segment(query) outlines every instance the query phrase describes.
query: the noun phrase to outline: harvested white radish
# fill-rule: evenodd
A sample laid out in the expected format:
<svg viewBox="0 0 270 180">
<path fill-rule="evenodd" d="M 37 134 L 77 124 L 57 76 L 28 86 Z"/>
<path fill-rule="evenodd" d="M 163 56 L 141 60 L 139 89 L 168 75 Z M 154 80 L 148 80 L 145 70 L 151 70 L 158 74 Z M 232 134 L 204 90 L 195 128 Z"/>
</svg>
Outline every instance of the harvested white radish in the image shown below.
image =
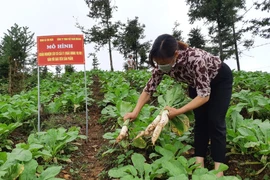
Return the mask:
<svg viewBox="0 0 270 180">
<path fill-rule="evenodd" d="M 162 112 L 161 119 L 157 125 L 153 133 L 152 138 L 152 142 L 154 146 L 157 139 L 158 139 L 161 132 L 164 126 L 169 122 L 169 116 L 168 118 L 169 111 L 167 110 L 165 110 Z"/>
<path fill-rule="evenodd" d="M 145 131 L 141 131 L 134 139 L 136 139 L 145 135 Z"/>
<path fill-rule="evenodd" d="M 122 128 L 120 132 L 120 133 L 116 139 L 116 141 L 117 143 L 124 139 L 124 138 L 128 136 L 128 128 L 129 120 L 126 120 L 123 124 Z"/>
<path fill-rule="evenodd" d="M 156 141 L 157 140 L 162 130 L 162 126 L 158 124 L 155 129 L 152 136 L 152 142 L 154 146 Z"/>
<path fill-rule="evenodd" d="M 147 136 L 151 134 L 157 125 L 161 118 L 161 117 L 160 113 L 152 122 L 153 123 L 149 124 L 145 130 L 146 131 L 142 131 L 133 139 L 136 139 L 145 135 Z"/>
<path fill-rule="evenodd" d="M 168 123 L 169 119 L 168 115 L 169 113 L 169 111 L 167 110 L 165 110 L 162 112 L 161 119 L 159 122 L 160 125 L 161 123 L 162 128 Z"/>
<path fill-rule="evenodd" d="M 128 128 L 127 126 L 123 126 L 120 132 L 120 133 L 116 139 L 117 144 L 119 142 L 127 136 Z"/>
<path fill-rule="evenodd" d="M 155 128 L 159 122 L 161 118 L 161 117 L 160 113 L 153 121 L 152 123 L 148 125 L 144 132 L 144 135 L 150 135 Z"/>
</svg>

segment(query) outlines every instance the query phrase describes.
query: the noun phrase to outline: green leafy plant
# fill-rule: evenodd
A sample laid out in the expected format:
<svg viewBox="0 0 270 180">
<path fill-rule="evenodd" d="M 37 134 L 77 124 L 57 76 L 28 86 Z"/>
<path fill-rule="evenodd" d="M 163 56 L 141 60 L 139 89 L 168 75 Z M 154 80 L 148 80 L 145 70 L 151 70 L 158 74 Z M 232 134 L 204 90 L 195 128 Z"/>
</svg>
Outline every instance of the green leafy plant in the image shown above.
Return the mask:
<svg viewBox="0 0 270 180">
<path fill-rule="evenodd" d="M 0 153 L 0 162 L 2 162 L 0 168 L 0 178 L 10 180 L 14 179 L 25 180 L 25 179 L 30 180 L 60 180 L 60 178 L 55 178 L 56 175 L 58 175 L 61 169 L 61 166 L 51 166 L 41 172 L 37 172 L 37 170 L 38 164 L 36 160 L 32 159 L 32 153 L 28 150 L 23 149 L 19 148 L 15 148 L 11 153 L 8 153 L 4 152 Z"/>
<path fill-rule="evenodd" d="M 10 146 L 14 143 L 10 140 L 8 140 L 8 136 L 17 128 L 23 124 L 18 122 L 16 123 L 12 123 L 7 125 L 7 124 L 0 123 L 0 152 L 4 146 L 5 148 L 10 150 L 12 147 Z"/>
<path fill-rule="evenodd" d="M 51 161 L 52 160 L 57 161 L 58 158 L 62 159 L 61 156 L 60 152 L 67 150 L 65 149 L 76 150 L 78 146 L 72 145 L 69 143 L 79 138 L 84 139 L 87 137 L 83 135 L 79 135 L 79 127 L 74 127 L 70 128 L 67 132 L 67 129 L 60 127 L 62 128 L 54 129 L 50 129 L 46 132 L 38 132 L 35 134 L 31 134 L 28 138 L 28 142 L 29 144 L 33 144 L 42 145 L 44 148 L 51 156 L 46 157 L 42 157 L 47 161 Z M 69 161 L 71 160 L 67 159 L 65 160 Z"/>
<path fill-rule="evenodd" d="M 233 100 L 235 103 L 236 104 L 231 107 L 230 108 L 236 111 L 240 112 L 244 109 L 246 109 L 247 113 L 246 118 L 249 118 L 254 119 L 255 112 L 257 116 L 258 117 L 264 117 L 270 109 L 270 99 L 265 97 L 258 92 L 250 92 L 250 90 L 242 90 L 239 92 L 232 94 Z"/>
<path fill-rule="evenodd" d="M 148 180 L 148 179 L 150 180 L 150 174 L 152 170 L 151 165 L 144 162 L 146 161 L 144 157 L 140 154 L 136 153 L 134 153 L 131 157 L 133 165 L 134 166 L 130 165 L 125 166 L 115 169 L 111 169 L 108 173 L 110 177 L 119 178 L 122 180 L 143 180 L 141 179 Z"/>
<path fill-rule="evenodd" d="M 253 154 L 255 158 L 257 158 L 259 162 L 265 166 L 261 169 L 255 174 L 258 174 L 264 170 L 269 164 L 269 160 L 270 148 L 270 124 L 269 120 L 262 121 L 260 120 L 244 119 L 238 112 L 234 111 L 231 115 L 233 122 L 227 129 L 227 137 L 231 151 L 228 155 L 236 153 L 240 153 L 243 155 L 249 154 Z M 241 163 L 244 164 L 258 164 L 255 162 Z"/>
<path fill-rule="evenodd" d="M 173 180 L 181 179 L 188 180 L 190 175 L 192 175 L 192 179 L 196 180 L 205 179 L 203 178 L 217 179 L 216 176 L 217 173 L 228 169 L 228 166 L 222 164 L 218 170 L 209 171 L 205 168 L 201 168 L 197 169 L 199 165 L 195 163 L 195 157 L 188 160 L 184 157 L 179 155 L 179 150 L 176 146 L 169 144 L 165 148 L 159 147 L 161 146 L 156 146 L 155 148 L 158 154 L 155 153 L 150 155 L 150 159 L 154 158 L 157 159 L 152 162 L 154 163 L 147 163 L 145 158 L 142 154 L 134 153 L 131 157 L 132 164 L 127 165 L 120 167 L 111 169 L 108 173 L 110 177 L 116 178 L 120 178 L 120 180 L 152 180 L 156 178 L 168 179 Z M 228 180 L 238 180 L 238 178 L 231 176 L 226 177 L 222 177 L 221 179 Z"/>
<path fill-rule="evenodd" d="M 29 119 L 32 115 L 37 114 L 37 109 L 36 105 L 33 101 L 29 101 L 29 100 L 22 97 L 20 96 L 22 95 L 14 95 L 10 100 L 10 102 L 6 102 L 5 104 L 0 105 L 0 121 L 7 123 L 19 122 L 23 122 Z"/>
</svg>

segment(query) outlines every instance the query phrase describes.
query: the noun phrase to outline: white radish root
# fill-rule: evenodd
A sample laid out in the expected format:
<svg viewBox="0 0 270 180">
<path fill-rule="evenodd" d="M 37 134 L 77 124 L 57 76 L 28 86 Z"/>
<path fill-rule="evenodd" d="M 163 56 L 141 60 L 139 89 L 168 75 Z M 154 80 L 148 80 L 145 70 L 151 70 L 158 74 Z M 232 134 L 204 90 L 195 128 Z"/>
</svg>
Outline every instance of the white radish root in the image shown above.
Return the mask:
<svg viewBox="0 0 270 180">
<path fill-rule="evenodd" d="M 162 130 L 162 126 L 159 124 L 158 124 L 155 129 L 152 136 L 152 144 L 155 145 L 155 143 L 159 136 Z"/>
<path fill-rule="evenodd" d="M 128 127 L 127 126 L 123 126 L 120 132 L 120 133 L 116 139 L 116 141 L 117 143 L 124 139 L 127 135 L 128 129 Z"/>
<path fill-rule="evenodd" d="M 154 146 L 156 141 L 158 139 L 161 132 L 164 126 L 169 122 L 169 118 L 168 116 L 169 112 L 168 110 L 164 110 L 162 113 L 160 122 L 157 125 L 153 133 L 152 138 L 152 142 Z"/>
<path fill-rule="evenodd" d="M 144 135 L 150 135 L 155 128 L 159 122 L 161 118 L 161 117 L 160 113 L 153 121 L 152 123 L 148 125 L 144 132 Z"/>
<path fill-rule="evenodd" d="M 129 119 L 124 122 L 121 130 L 120 133 L 116 139 L 117 144 L 118 143 L 124 139 L 124 138 L 128 136 L 128 131 Z"/>
<path fill-rule="evenodd" d="M 145 130 L 140 132 L 134 139 L 140 138 L 141 137 L 145 135 L 146 136 L 150 135 L 153 131 L 157 125 L 161 118 L 161 117 L 160 113 L 152 122 L 153 123 L 149 124 Z"/>
<path fill-rule="evenodd" d="M 141 131 L 134 139 L 136 139 L 145 135 L 145 131 Z"/>
<path fill-rule="evenodd" d="M 168 110 L 164 110 L 162 113 L 160 122 L 158 123 L 161 124 L 162 128 L 168 123 L 169 119 L 168 115 L 169 113 L 169 111 Z"/>
</svg>

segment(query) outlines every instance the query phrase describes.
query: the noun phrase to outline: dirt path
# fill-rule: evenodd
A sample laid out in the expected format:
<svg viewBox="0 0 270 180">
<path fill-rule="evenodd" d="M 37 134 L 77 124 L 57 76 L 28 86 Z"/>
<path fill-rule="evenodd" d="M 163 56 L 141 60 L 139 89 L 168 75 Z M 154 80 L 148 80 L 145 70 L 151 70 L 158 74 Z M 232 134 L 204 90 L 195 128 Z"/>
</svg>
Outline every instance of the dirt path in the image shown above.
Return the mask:
<svg viewBox="0 0 270 180">
<path fill-rule="evenodd" d="M 98 122 L 101 113 L 101 109 L 97 106 L 96 101 L 97 102 L 103 99 L 103 95 L 100 91 L 100 86 L 99 82 L 98 77 L 93 77 L 94 82 L 92 86 L 90 87 L 93 93 L 92 97 L 95 101 L 95 103 L 89 106 L 89 112 L 88 141 L 81 141 L 81 145 L 77 151 L 72 155 L 71 160 L 72 158 L 72 163 L 67 165 L 60 175 L 61 178 L 73 180 L 95 180 L 99 179 L 98 175 L 104 170 L 104 166 L 102 162 L 98 157 L 98 152 L 99 154 L 100 148 L 107 142 L 103 138 L 104 132 L 103 128 Z M 85 126 L 82 125 L 81 132 L 82 130 L 82 134 L 85 134 Z"/>
</svg>

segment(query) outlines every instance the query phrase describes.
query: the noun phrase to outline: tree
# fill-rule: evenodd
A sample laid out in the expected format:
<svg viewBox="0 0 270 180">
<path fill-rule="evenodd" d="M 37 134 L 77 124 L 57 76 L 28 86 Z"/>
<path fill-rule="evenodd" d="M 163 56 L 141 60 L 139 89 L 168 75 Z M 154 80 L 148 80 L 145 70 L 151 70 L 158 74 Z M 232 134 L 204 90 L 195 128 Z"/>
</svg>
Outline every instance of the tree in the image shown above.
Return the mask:
<svg viewBox="0 0 270 180">
<path fill-rule="evenodd" d="M 193 47 L 199 48 L 211 53 L 212 54 L 214 55 L 218 55 L 219 49 L 217 46 L 206 45 L 206 43 L 210 40 L 206 40 L 202 33 L 200 28 L 192 28 L 189 33 L 188 36 L 188 41 L 187 41 L 190 46 Z"/>
<path fill-rule="evenodd" d="M 230 27 L 223 27 L 223 28 L 219 30 L 218 37 L 217 34 L 217 29 L 215 26 L 211 26 L 208 30 L 209 30 L 209 34 L 210 40 L 209 39 L 210 44 L 209 48 L 211 48 L 210 52 L 217 56 L 220 55 L 220 59 L 223 61 L 229 58 L 235 53 L 233 45 L 234 45 L 233 38 L 234 38 L 232 28 Z M 221 43 L 221 47 L 220 45 Z"/>
<path fill-rule="evenodd" d="M 98 70 L 99 68 L 98 69 L 99 63 L 97 57 L 95 53 L 91 53 L 89 54 L 91 58 L 91 55 L 93 57 L 92 61 L 92 65 L 94 70 Z"/>
<path fill-rule="evenodd" d="M 4 56 L 3 48 L 2 44 L 5 42 L 2 41 L 0 45 L 0 70 L 1 68 L 0 75 L 0 79 L 7 79 L 8 77 L 9 66 L 8 61 Z"/>
<path fill-rule="evenodd" d="M 28 67 L 26 69 L 30 74 L 33 73 L 31 74 L 36 74 L 37 72 L 38 65 L 37 62 L 38 58 L 36 57 L 38 56 L 37 52 L 35 53 L 33 53 L 28 60 L 28 64 L 27 62 Z"/>
<path fill-rule="evenodd" d="M 254 35 L 258 35 L 263 38 L 269 39 L 270 37 L 270 17 L 263 17 L 265 18 L 257 19 L 253 19 L 249 21 L 252 25 L 250 25 L 247 29 L 247 31 L 251 31 Z M 265 11 L 269 13 L 270 9 L 270 1 L 268 0 L 264 0 L 262 1 L 258 1 L 254 3 L 256 9 L 258 10 Z"/>
<path fill-rule="evenodd" d="M 149 67 L 150 63 L 149 63 L 147 54 L 149 51 L 151 47 L 150 41 L 148 41 L 142 44 L 141 45 L 140 50 L 139 48 L 138 54 L 140 58 L 140 62 L 138 68 L 140 69 L 144 69 L 144 68 Z M 147 64 L 147 66 L 145 67 L 144 64 Z"/>
<path fill-rule="evenodd" d="M 129 20 L 128 19 L 126 24 L 119 23 L 119 24 L 121 28 L 121 32 L 117 33 L 119 34 L 113 43 L 120 53 L 123 54 L 124 58 L 127 58 L 128 54 L 132 54 L 135 59 L 136 64 L 137 68 L 138 68 L 140 64 L 140 69 L 146 61 L 147 64 L 146 57 L 146 53 L 149 49 L 150 47 L 150 43 L 149 41 L 142 43 L 139 41 L 145 38 L 144 33 L 145 24 L 140 24 L 138 20 L 138 17 L 135 17 L 135 19 Z M 138 56 L 140 56 L 140 63 L 138 60 Z"/>
<path fill-rule="evenodd" d="M 203 35 L 201 33 L 201 29 L 197 28 L 192 28 L 189 33 L 188 36 L 189 36 L 188 40 L 188 44 L 192 47 L 200 48 L 201 49 L 205 49 L 206 40 L 205 40 Z"/>
<path fill-rule="evenodd" d="M 184 38 L 182 36 L 183 31 L 182 31 L 178 29 L 180 25 L 180 23 L 179 23 L 176 21 L 175 21 L 172 33 L 172 36 L 176 38 L 176 39 L 180 41 L 184 41 Z"/>
<path fill-rule="evenodd" d="M 60 73 L 61 75 L 62 67 L 59 65 L 57 65 L 55 68 L 57 77 L 59 77 Z"/>
<path fill-rule="evenodd" d="M 98 22 L 98 24 L 93 26 L 89 29 L 85 30 L 85 28 L 77 23 L 76 25 L 85 35 L 85 41 L 86 43 L 90 43 L 94 42 L 96 44 L 95 48 L 98 52 L 102 46 L 108 45 L 108 50 L 110 59 L 110 63 L 111 71 L 115 70 L 114 69 L 113 67 L 112 52 L 112 41 L 116 36 L 118 27 L 118 23 L 113 23 L 112 20 L 112 15 L 113 11 L 118 7 L 114 6 L 111 6 L 111 1 L 109 0 L 85 0 L 85 1 L 88 6 L 90 10 L 88 16 L 90 18 Z"/>
<path fill-rule="evenodd" d="M 232 38 L 233 34 L 232 28 L 234 23 L 236 23 L 238 19 L 236 14 L 239 9 L 244 9 L 245 0 L 186 0 L 187 4 L 190 5 L 189 13 L 188 14 L 190 18 L 190 23 L 194 23 L 195 20 L 199 20 L 203 19 L 212 26 L 209 29 L 209 35 L 214 35 L 213 43 L 218 43 L 219 53 L 221 60 L 225 60 L 231 56 L 231 47 L 234 46 L 234 41 L 230 40 L 237 37 L 235 36 Z"/>
<path fill-rule="evenodd" d="M 72 65 L 65 65 L 65 73 L 67 74 L 71 74 L 75 72 L 76 71 L 74 66 Z"/>
<path fill-rule="evenodd" d="M 49 70 L 47 66 L 42 66 L 44 67 L 40 67 L 40 74 L 42 79 L 45 79 L 49 73 Z"/>
<path fill-rule="evenodd" d="M 200 1 L 194 0 L 187 0 L 187 2 L 190 6 L 189 16 L 192 23 L 196 20 L 200 20 L 202 19 L 206 20 L 206 23 L 210 25 L 209 30 L 209 37 L 211 37 L 211 41 L 210 41 L 213 45 L 213 51 L 214 53 L 216 48 L 215 44 L 218 44 L 219 52 L 220 59 L 223 61 L 229 58 L 234 54 L 236 59 L 238 70 L 240 70 L 239 56 L 241 53 L 238 49 L 238 45 L 241 44 L 247 48 L 253 45 L 253 40 L 242 40 L 243 34 L 244 33 L 243 29 L 236 30 L 237 25 L 236 24 L 243 21 L 245 13 L 240 16 L 238 14 L 239 10 L 245 9 L 245 0 L 198 0 Z"/>
<path fill-rule="evenodd" d="M 9 84 L 8 91 L 11 95 L 22 90 L 24 82 L 24 78 L 25 68 L 27 64 L 27 58 L 29 57 L 29 53 L 32 48 L 34 45 L 34 38 L 33 40 L 34 33 L 30 32 L 28 27 L 20 27 L 16 24 L 15 23 L 7 33 L 4 33 L 4 36 L 2 42 L 2 56 L 1 65 L 8 65 L 8 80 Z"/>
</svg>

